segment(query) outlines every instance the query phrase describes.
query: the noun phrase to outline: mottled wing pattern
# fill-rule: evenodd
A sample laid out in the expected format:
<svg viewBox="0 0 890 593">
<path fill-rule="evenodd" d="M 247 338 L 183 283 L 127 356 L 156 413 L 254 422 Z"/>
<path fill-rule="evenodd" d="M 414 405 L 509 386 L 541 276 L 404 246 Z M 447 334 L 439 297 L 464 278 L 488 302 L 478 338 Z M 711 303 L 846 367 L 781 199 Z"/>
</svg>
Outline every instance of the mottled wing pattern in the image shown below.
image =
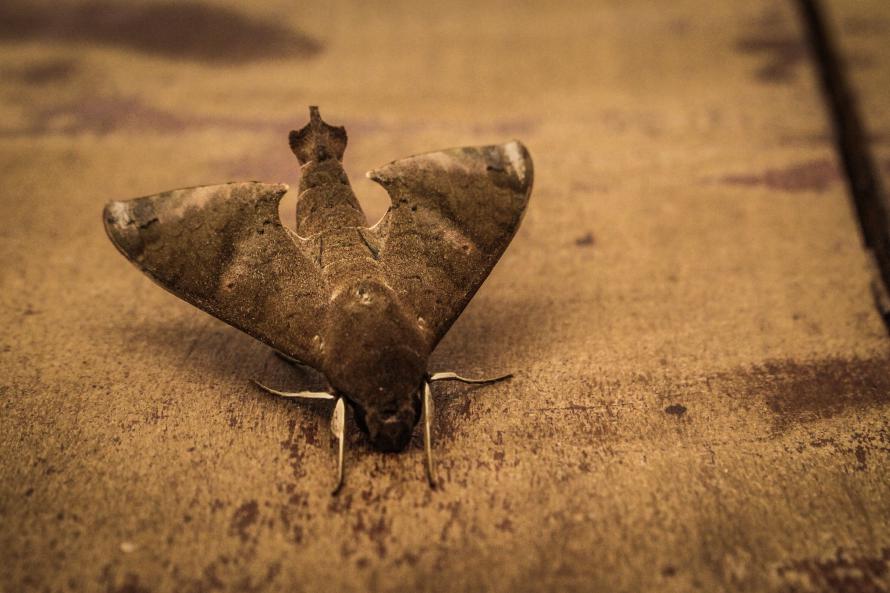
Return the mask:
<svg viewBox="0 0 890 593">
<path fill-rule="evenodd" d="M 392 204 L 386 215 L 373 229 L 382 245 L 379 256 L 390 283 L 404 301 L 413 307 L 421 325 L 426 328 L 431 349 L 442 338 L 490 272 L 516 232 L 524 213 L 532 186 L 533 168 L 529 153 L 521 143 L 515 141 L 502 145 L 454 149 L 418 155 L 397 161 L 369 173 L 369 177 L 384 186 L 391 196 Z"/>
<path fill-rule="evenodd" d="M 104 210 L 105 227 L 111 240 L 123 254 L 165 289 L 220 319 L 242 330 L 287 355 L 317 367 L 320 358 L 314 338 L 320 330 L 326 294 L 315 262 L 304 254 L 300 246 L 302 240 L 280 223 L 278 205 L 288 186 L 247 182 L 182 189 L 127 201 L 109 203 Z"/>
</svg>

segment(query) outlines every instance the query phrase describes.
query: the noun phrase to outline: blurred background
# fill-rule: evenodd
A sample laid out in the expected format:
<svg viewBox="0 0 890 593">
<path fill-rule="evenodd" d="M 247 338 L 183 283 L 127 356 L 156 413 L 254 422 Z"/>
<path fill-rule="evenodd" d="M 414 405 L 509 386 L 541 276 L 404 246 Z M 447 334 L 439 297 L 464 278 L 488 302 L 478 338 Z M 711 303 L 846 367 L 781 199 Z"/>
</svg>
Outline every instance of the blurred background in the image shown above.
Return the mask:
<svg viewBox="0 0 890 593">
<path fill-rule="evenodd" d="M 887 591 L 890 532 L 887 408 L 890 396 L 888 339 L 871 290 L 875 269 L 863 244 L 804 21 L 793 1 L 410 2 L 4 1 L 0 11 L 0 414 L 0 591 L 168 591 Z M 431 492 L 424 480 L 420 439 L 401 455 L 378 454 L 352 426 L 344 493 L 330 497 L 334 463 L 325 408 L 274 400 L 249 383 L 253 377 L 286 389 L 311 389 L 321 379 L 283 364 L 267 348 L 157 288 L 115 252 L 100 226 L 103 203 L 181 187 L 239 180 L 298 183 L 299 171 L 286 134 L 306 124 L 309 104 L 350 134 L 344 163 L 370 223 L 385 213 L 390 198 L 363 173 L 394 159 L 447 147 L 522 140 L 535 161 L 535 187 L 523 226 L 494 272 L 435 353 L 431 368 L 480 375 L 514 372 L 513 381 L 481 388 L 437 387 L 436 439 L 443 489 Z M 826 18 L 857 96 L 879 180 L 890 171 L 890 9 L 884 0 L 824 0 Z M 282 220 L 294 223 L 294 192 L 281 203 Z"/>
</svg>

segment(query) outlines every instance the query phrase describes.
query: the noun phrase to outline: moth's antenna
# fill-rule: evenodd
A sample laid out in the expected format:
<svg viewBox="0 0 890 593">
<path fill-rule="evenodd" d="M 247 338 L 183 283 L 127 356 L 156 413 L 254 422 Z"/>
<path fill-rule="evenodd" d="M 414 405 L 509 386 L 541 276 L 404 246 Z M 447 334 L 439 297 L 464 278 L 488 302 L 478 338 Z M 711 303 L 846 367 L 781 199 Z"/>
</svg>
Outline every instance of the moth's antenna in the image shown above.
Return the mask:
<svg viewBox="0 0 890 593">
<path fill-rule="evenodd" d="M 299 391 L 301 392 L 286 392 L 277 390 L 264 385 L 255 380 L 252 380 L 256 385 L 267 392 L 281 397 L 288 398 L 313 399 L 332 400 L 336 398 L 333 395 L 327 392 Z"/>
<path fill-rule="evenodd" d="M 453 380 L 471 384 L 487 384 L 509 379 L 513 377 L 512 373 L 493 378 L 471 379 L 460 376 L 453 372 L 440 372 L 438 373 L 433 373 L 428 380 L 430 382 L 446 380 Z"/>
<path fill-rule="evenodd" d="M 331 430 L 333 434 L 338 440 L 337 482 L 331 495 L 337 495 L 341 489 L 344 483 L 344 466 L 345 444 L 345 405 L 344 400 L 341 396 L 336 402 L 331 421 Z"/>
<path fill-rule="evenodd" d="M 433 458 L 432 449 L 432 438 L 431 434 L 432 428 L 432 416 L 434 412 L 430 384 L 428 381 L 424 381 L 422 405 L 423 409 L 423 425 L 424 445 L 426 457 L 426 461 L 427 477 L 431 488 L 435 489 L 437 485 L 437 480 Z"/>
</svg>

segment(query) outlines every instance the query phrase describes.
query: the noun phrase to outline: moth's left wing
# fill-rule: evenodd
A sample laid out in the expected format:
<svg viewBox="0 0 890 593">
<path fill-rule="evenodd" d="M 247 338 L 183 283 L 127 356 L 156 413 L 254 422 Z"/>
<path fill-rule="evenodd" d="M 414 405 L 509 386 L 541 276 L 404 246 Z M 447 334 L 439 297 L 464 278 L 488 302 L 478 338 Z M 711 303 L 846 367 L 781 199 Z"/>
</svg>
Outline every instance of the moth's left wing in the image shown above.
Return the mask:
<svg viewBox="0 0 890 593">
<path fill-rule="evenodd" d="M 517 230 L 526 208 L 533 181 L 532 161 L 526 148 L 518 140 L 507 144 L 453 149 L 419 155 L 396 161 L 367 174 L 389 192 L 392 204 L 384 218 L 372 229 L 380 246 L 379 259 L 392 286 L 402 300 L 414 309 L 420 326 L 426 330 L 430 350 L 442 338 L 491 271 Z"/>
<path fill-rule="evenodd" d="M 326 292 L 315 261 L 302 250 L 302 239 L 281 224 L 277 205 L 288 188 L 284 185 L 247 182 L 188 188 L 122 202 L 111 202 L 105 207 L 104 220 L 108 235 L 120 251 L 150 277 L 167 290 L 220 319 L 242 330 L 287 355 L 317 368 L 320 362 L 317 337 L 327 300 Z"/>
</svg>

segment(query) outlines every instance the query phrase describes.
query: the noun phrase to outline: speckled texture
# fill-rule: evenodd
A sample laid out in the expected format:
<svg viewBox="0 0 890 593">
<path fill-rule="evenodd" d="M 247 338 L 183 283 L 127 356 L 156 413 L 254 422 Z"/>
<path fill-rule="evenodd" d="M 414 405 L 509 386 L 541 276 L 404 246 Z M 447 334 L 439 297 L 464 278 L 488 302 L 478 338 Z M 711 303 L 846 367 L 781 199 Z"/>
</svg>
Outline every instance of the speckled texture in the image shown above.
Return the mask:
<svg viewBox="0 0 890 593">
<path fill-rule="evenodd" d="M 886 591 L 890 513 L 886 331 L 871 304 L 868 268 L 828 135 L 827 121 L 791 5 L 769 1 L 549 3 L 546 9 L 510 2 L 306 5 L 269 0 L 226 5 L 258 22 L 274 21 L 312 39 L 317 49 L 259 60 L 185 60 L 90 38 L 1 40 L 0 123 L 0 282 L 0 590 L 197 592 L 202 591 Z M 311 104 L 323 105 L 325 117 L 351 131 L 347 173 L 371 223 L 385 212 L 390 198 L 362 173 L 389 160 L 443 146 L 484 145 L 520 137 L 535 157 L 535 192 L 522 227 L 491 276 L 432 355 L 432 370 L 517 373 L 511 382 L 476 389 L 449 384 L 437 392 L 441 492 L 425 485 L 419 437 L 401 456 L 376 453 L 356 430 L 350 434 L 349 485 L 338 499 L 329 496 L 334 460 L 326 407 L 276 400 L 250 386 L 253 377 L 281 386 L 319 387 L 320 377 L 289 368 L 263 345 L 156 288 L 119 256 L 97 225 L 97 213 L 107 200 L 242 178 L 297 185 L 297 169 L 283 141 Z M 294 225 L 294 202 L 284 196 L 282 218 Z"/>
</svg>

